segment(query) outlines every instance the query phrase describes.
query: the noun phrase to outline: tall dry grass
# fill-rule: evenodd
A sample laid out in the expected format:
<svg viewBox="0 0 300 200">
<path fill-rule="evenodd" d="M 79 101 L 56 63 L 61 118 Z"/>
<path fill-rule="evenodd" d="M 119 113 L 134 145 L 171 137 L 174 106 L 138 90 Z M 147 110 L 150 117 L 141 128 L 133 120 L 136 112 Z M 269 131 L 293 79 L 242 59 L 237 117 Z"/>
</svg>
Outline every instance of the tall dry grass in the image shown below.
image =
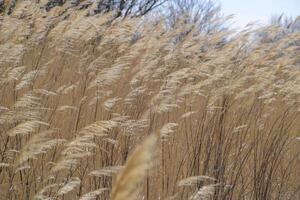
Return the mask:
<svg viewBox="0 0 300 200">
<path fill-rule="evenodd" d="M 250 27 L 239 33 L 224 31 L 204 35 L 198 33 L 196 27 L 180 23 L 171 31 L 166 31 L 160 22 L 143 24 L 142 28 L 136 19 L 111 22 L 109 15 L 86 16 L 89 10 L 75 7 L 55 7 L 47 14 L 35 3 L 25 1 L 18 4 L 11 16 L 2 16 L 0 22 L 0 199 L 61 199 L 65 200 L 86 199 L 191 199 L 235 200 L 300 199 L 300 184 L 299 135 L 300 126 L 299 107 L 300 88 L 299 33 L 285 33 L 279 27 L 268 27 L 257 29 Z M 159 138 L 156 145 L 152 136 L 133 151 L 149 134 Z"/>
</svg>

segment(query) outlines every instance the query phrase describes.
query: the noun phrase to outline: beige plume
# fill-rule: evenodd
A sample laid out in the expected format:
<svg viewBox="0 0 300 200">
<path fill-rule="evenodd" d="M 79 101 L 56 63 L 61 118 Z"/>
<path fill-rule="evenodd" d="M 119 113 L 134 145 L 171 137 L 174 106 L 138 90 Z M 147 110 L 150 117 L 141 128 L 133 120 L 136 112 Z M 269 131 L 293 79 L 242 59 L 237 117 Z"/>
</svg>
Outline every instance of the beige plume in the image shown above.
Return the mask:
<svg viewBox="0 0 300 200">
<path fill-rule="evenodd" d="M 146 175 L 148 170 L 153 162 L 155 156 L 154 151 L 155 153 L 156 141 L 156 135 L 151 135 L 142 143 L 136 148 L 127 161 L 124 168 L 121 171 L 117 177 L 115 184 L 113 186 L 111 194 L 111 200 L 132 200 L 136 199 L 138 195 L 138 191 L 139 187 L 138 187 L 143 180 Z"/>
</svg>

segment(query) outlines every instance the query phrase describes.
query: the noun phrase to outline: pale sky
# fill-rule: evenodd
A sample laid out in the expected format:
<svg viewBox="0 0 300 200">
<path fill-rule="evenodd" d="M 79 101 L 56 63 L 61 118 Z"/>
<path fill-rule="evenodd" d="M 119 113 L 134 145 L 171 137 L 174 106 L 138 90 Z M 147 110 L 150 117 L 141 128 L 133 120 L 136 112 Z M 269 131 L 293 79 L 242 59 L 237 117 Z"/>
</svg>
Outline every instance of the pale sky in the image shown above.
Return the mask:
<svg viewBox="0 0 300 200">
<path fill-rule="evenodd" d="M 300 0 L 215 0 L 221 4 L 223 13 L 227 14 L 225 15 L 234 14 L 235 16 L 234 21 L 236 22 L 235 27 L 242 27 L 251 22 L 255 21 L 259 21 L 259 24 L 263 24 L 267 23 L 272 15 L 285 13 L 287 16 L 291 16 L 295 17 L 300 15 Z"/>
</svg>

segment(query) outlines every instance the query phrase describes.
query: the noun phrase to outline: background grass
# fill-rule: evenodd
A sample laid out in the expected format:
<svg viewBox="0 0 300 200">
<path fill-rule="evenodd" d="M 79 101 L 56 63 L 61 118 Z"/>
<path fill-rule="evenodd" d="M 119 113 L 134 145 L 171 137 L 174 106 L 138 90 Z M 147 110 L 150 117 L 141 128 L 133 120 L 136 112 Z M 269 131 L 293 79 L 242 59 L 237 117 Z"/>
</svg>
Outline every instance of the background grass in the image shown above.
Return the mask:
<svg viewBox="0 0 300 200">
<path fill-rule="evenodd" d="M 137 195 L 139 199 L 254 199 L 258 200 L 275 199 L 300 199 L 300 182 L 299 137 L 300 123 L 299 112 L 300 75 L 299 66 L 299 32 L 287 33 L 279 27 L 272 26 L 259 29 L 249 27 L 238 33 L 227 31 L 216 31 L 209 34 L 198 33 L 196 26 L 179 22 L 172 30 L 166 30 L 162 22 L 146 22 L 141 26 L 138 19 L 116 20 L 112 22 L 110 14 L 86 17 L 87 9 L 56 7 L 46 14 L 34 3 L 25 1 L 17 5 L 16 10 L 9 16 L 2 16 L 0 20 L 0 191 L 0 199 L 104 199 L 109 199 L 114 177 L 135 147 L 148 135 L 157 135 L 159 140 L 155 149 L 151 148 L 146 151 L 156 152 L 156 159 L 151 159 L 153 167 L 144 178 Z M 93 191 L 93 195 L 86 197 L 85 194 Z M 129 183 L 134 180 L 129 178 L 124 181 Z M 142 170 L 150 168 L 148 164 Z"/>
</svg>

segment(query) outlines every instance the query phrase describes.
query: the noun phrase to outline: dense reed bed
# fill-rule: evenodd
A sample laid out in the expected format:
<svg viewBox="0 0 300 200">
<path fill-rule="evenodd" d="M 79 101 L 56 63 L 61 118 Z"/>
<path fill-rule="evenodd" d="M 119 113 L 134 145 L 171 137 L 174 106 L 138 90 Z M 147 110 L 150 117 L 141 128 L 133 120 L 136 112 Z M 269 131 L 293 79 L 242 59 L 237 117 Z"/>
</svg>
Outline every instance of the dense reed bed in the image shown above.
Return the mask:
<svg viewBox="0 0 300 200">
<path fill-rule="evenodd" d="M 274 26 L 257 29 L 250 26 L 237 33 L 224 30 L 204 34 L 197 32 L 197 25 L 191 25 L 180 22 L 171 30 L 167 30 L 161 21 L 139 23 L 139 19 L 111 20 L 110 14 L 87 16 L 90 7 L 83 9 L 68 6 L 56 7 L 46 13 L 35 3 L 25 1 L 18 4 L 12 14 L 0 16 L 0 194 L 0 199 L 17 200 L 41 199 L 70 200 L 106 199 L 119 200 L 143 199 L 148 200 L 164 199 L 263 200 L 300 199 L 300 143 L 299 139 L 300 123 L 299 108 L 300 92 L 300 32 L 290 33 Z"/>
</svg>

